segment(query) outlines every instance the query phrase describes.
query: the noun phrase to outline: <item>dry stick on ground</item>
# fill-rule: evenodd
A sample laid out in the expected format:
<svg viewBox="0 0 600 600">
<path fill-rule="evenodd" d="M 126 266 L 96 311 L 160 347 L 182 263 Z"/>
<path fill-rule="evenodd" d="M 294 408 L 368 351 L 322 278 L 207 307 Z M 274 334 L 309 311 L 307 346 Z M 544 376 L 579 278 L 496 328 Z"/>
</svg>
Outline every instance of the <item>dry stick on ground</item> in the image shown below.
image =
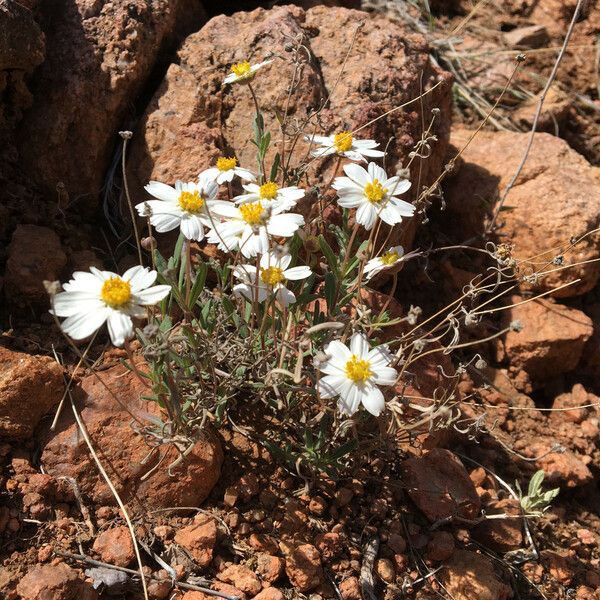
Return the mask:
<svg viewBox="0 0 600 600">
<path fill-rule="evenodd" d="M 74 554 L 65 552 L 55 549 L 54 554 L 61 557 L 86 563 L 91 566 L 110 569 L 122 572 L 136 577 L 141 574 L 137 571 L 125 567 L 121 567 L 100 561 L 95 560 L 81 554 Z M 183 582 L 175 581 L 174 585 L 182 589 L 201 592 L 205 594 L 224 598 L 227 600 L 240 600 L 238 597 L 204 587 Z M 161 581 L 160 579 L 152 575 L 149 575 L 144 577 L 151 580 Z"/>
<path fill-rule="evenodd" d="M 69 397 L 73 414 L 90 452 L 101 474 L 119 505 L 126 521 L 132 540 L 138 565 L 145 600 L 149 600 L 148 592 L 144 575 L 141 557 L 133 525 L 126 509 L 117 491 L 99 459 L 93 446 L 85 425 L 81 419 L 76 407 L 71 393 L 69 391 Z"/>
<path fill-rule="evenodd" d="M 360 585 L 362 594 L 365 600 L 376 600 L 376 596 L 374 593 L 374 582 L 373 573 L 374 563 L 378 553 L 380 542 L 378 537 L 372 537 L 365 545 L 363 549 L 363 560 L 360 573 Z"/>
<path fill-rule="evenodd" d="M 500 212 L 509 193 L 519 176 L 526 162 L 532 146 L 539 118 L 541 114 L 542 107 L 547 94 L 556 76 L 560 64 L 563 58 L 584 0 L 578 0 L 562 46 L 546 84 L 541 94 L 537 107 L 529 137 L 528 143 L 517 169 L 504 191 L 496 209 L 495 210 L 492 221 L 487 229 L 487 233 L 490 233 L 493 229 Z"/>
</svg>

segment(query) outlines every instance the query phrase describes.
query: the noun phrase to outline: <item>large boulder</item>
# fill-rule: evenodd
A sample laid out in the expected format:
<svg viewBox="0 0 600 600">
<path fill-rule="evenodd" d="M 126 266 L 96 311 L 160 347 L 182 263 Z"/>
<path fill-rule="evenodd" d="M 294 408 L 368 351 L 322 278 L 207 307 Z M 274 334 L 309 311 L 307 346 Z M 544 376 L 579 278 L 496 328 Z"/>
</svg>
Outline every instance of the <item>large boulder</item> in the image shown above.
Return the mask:
<svg viewBox="0 0 600 600">
<path fill-rule="evenodd" d="M 0 439 L 11 440 L 24 440 L 31 437 L 41 418 L 60 402 L 64 390 L 63 369 L 56 361 L 46 356 L 36 356 L 10 350 L 0 346 Z"/>
<path fill-rule="evenodd" d="M 532 259 L 531 263 L 522 263 L 520 272 L 524 275 L 537 270 L 551 272 L 537 279 L 536 290 L 548 290 L 570 281 L 580 278 L 580 282 L 556 292 L 556 297 L 569 297 L 586 293 L 594 287 L 600 278 L 600 262 L 582 263 L 567 269 L 559 268 L 561 249 L 569 246 L 570 240 L 579 238 L 596 228 L 600 222 L 600 169 L 593 167 L 563 140 L 549 134 L 536 134 L 527 160 L 499 215 L 498 241 L 514 244 L 514 256 L 518 259 Z M 499 198 L 516 172 L 529 139 L 529 134 L 525 133 L 481 131 L 462 154 L 463 162 L 456 175 L 449 180 L 445 190 L 450 218 L 469 236 L 484 231 L 483 222 L 497 204 Z M 564 256 L 563 264 L 581 263 L 597 258 L 600 245 L 600 234 L 596 232 L 582 240 Z M 473 132 L 460 128 L 452 132 L 452 145 L 459 149 L 464 147 Z"/>
<path fill-rule="evenodd" d="M 132 503 L 132 507 L 137 511 L 140 501 L 145 508 L 180 506 L 198 506 L 208 495 L 219 478 L 223 455 L 219 439 L 211 430 L 205 430 L 192 448 L 178 465 L 169 468 L 180 455 L 174 446 L 167 444 L 153 448 L 136 429 L 156 424 L 159 416 L 156 404 L 142 399 L 149 392 L 132 373 L 120 365 L 86 377 L 81 382 L 81 397 L 77 400 L 81 417 L 104 466 L 123 500 Z M 74 477 L 83 493 L 98 505 L 114 504 L 115 500 L 104 480 L 91 462 L 87 446 L 78 429 L 70 409 L 63 411 L 55 433 L 47 432 L 44 437 L 44 449 L 40 460 L 49 475 Z"/>
<path fill-rule="evenodd" d="M 55 196 L 58 183 L 62 184 L 70 202 L 78 201 L 77 209 L 92 208 L 102 186 L 103 178 L 125 117 L 132 114 L 136 97 L 147 80 L 160 54 L 179 29 L 197 26 L 201 20 L 202 10 L 199 3 L 192 0 L 130 0 L 126 2 L 94 2 L 87 0 L 59 0 L 40 4 L 40 23 L 47 37 L 47 55 L 32 84 L 33 104 L 21 124 L 16 140 L 26 169 Z"/>
<path fill-rule="evenodd" d="M 321 108 L 318 126 L 314 117 L 305 128 L 305 133 L 353 130 L 440 84 L 423 98 L 382 118 L 360 132 L 360 137 L 377 139 L 384 148 L 390 142 L 386 167 L 393 172 L 407 163 L 409 153 L 421 136 L 422 118 L 429 124 L 434 106 L 441 109 L 432 131 L 438 138 L 428 159 L 412 162 L 414 176 L 422 167 L 420 184 L 430 184 L 440 173 L 446 151 L 450 125 L 450 75 L 431 65 L 425 38 L 386 18 L 344 8 L 317 6 L 306 11 L 294 5 L 212 18 L 199 32 L 188 37 L 178 53 L 178 63 L 170 65 L 163 82 L 150 103 L 133 143 L 130 163 L 134 174 L 136 199 L 148 197 L 142 186 L 152 179 L 172 184 L 177 179 L 195 179 L 200 171 L 213 165 L 217 156 L 235 154 L 242 165 L 255 169 L 257 151 L 251 143 L 254 105 L 246 85 L 223 86 L 223 80 L 232 64 L 246 59 L 253 63 L 272 57 L 274 62 L 262 70 L 252 83 L 264 115 L 266 127 L 272 133 L 272 147 L 266 162 L 270 165 L 275 151 L 282 152 L 281 137 L 277 116 L 287 113 L 290 132 L 311 112 Z M 329 181 L 335 160 L 313 162 L 312 181 Z M 301 139 L 294 147 L 288 142 L 285 149 L 286 163 L 291 149 L 291 167 L 295 166 L 307 156 L 308 145 Z M 287 94 L 295 72 L 294 57 L 302 63 L 292 93 Z M 307 199 L 302 209 L 306 214 L 315 197 Z M 415 185 L 407 197 L 414 200 L 419 187 Z M 304 46 L 296 55 L 293 50 L 300 40 Z"/>
<path fill-rule="evenodd" d="M 593 332 L 593 324 L 591 319 L 581 311 L 565 306 L 544 298 L 523 303 L 523 298 L 514 295 L 510 301 L 515 305 L 505 312 L 504 325 L 508 327 L 511 322 L 519 322 L 521 327 L 508 332 L 504 339 L 504 350 L 510 361 L 510 368 L 516 371 L 522 369 L 528 373 L 534 383 L 543 383 L 546 379 L 574 370 L 580 361 L 585 344 Z"/>
</svg>

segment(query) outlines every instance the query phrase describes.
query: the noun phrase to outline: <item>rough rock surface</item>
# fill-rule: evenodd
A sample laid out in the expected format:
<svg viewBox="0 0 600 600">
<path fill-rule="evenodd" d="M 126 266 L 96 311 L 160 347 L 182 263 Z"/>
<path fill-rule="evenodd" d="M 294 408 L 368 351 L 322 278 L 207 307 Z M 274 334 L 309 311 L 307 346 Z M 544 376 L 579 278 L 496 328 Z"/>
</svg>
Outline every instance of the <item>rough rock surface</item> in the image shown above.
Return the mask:
<svg viewBox="0 0 600 600">
<path fill-rule="evenodd" d="M 95 600 L 98 596 L 97 592 L 81 578 L 78 572 L 64 563 L 53 565 L 34 566 L 17 585 L 18 597 L 22 600 Z"/>
<path fill-rule="evenodd" d="M 71 201 L 79 200 L 78 207 L 93 206 L 100 189 L 113 147 L 118 140 L 117 132 L 164 46 L 178 28 L 185 28 L 186 32 L 201 22 L 202 11 L 199 4 L 190 0 L 132 0 L 128 2 L 100 2 L 85 0 L 60 0 L 40 5 L 40 21 L 47 37 L 47 58 L 37 73 L 32 88 L 34 102 L 22 122 L 18 133 L 19 151 L 30 174 L 55 194 L 57 183 L 62 182 Z"/>
<path fill-rule="evenodd" d="M 23 440 L 29 438 L 42 417 L 59 403 L 64 389 L 64 384 L 62 367 L 50 357 L 31 355 L 12 351 L 0 346 L 0 438 L 11 440 Z"/>
<path fill-rule="evenodd" d="M 453 453 L 445 449 L 435 448 L 424 456 L 410 458 L 403 462 L 403 479 L 407 487 L 408 492 L 413 501 L 429 520 L 435 521 L 453 516 L 460 516 L 467 519 L 473 519 L 478 515 L 480 507 L 480 499 L 476 492 L 475 487 L 462 463 Z"/>
<path fill-rule="evenodd" d="M 511 498 L 499 500 L 494 500 L 487 504 L 484 508 L 486 515 L 502 514 L 514 516 L 501 519 L 492 519 L 484 521 L 474 529 L 473 535 L 478 542 L 495 551 L 502 553 L 518 549 L 522 544 L 523 540 L 522 529 L 522 511 L 518 502 Z"/>
<path fill-rule="evenodd" d="M 328 132 L 357 128 L 398 105 L 418 97 L 421 83 L 425 91 L 441 80 L 441 85 L 423 98 L 426 123 L 430 120 L 433 106 L 441 109 L 434 128 L 439 140 L 433 147 L 432 157 L 422 163 L 421 183 L 431 183 L 441 170 L 446 149 L 450 123 L 450 76 L 431 66 L 424 38 L 381 16 L 371 18 L 362 12 L 338 7 L 316 7 L 306 11 L 294 5 L 212 18 L 199 32 L 188 37 L 178 53 L 179 62 L 170 66 L 163 82 L 149 106 L 132 148 L 131 163 L 137 179 L 136 193 L 145 198 L 142 186 L 151 178 L 171 184 L 177 179 L 193 179 L 202 170 L 212 165 L 219 154 L 235 154 L 243 166 L 255 168 L 255 148 L 251 145 L 254 104 L 245 85 L 224 86 L 222 82 L 232 64 L 246 59 L 254 63 L 273 55 L 274 62 L 261 70 L 252 83 L 264 113 L 266 128 L 272 132 L 272 150 L 267 160 L 270 165 L 275 149 L 282 151 L 276 113 L 284 114 L 287 104 L 287 88 L 295 71 L 290 59 L 293 52 L 286 51 L 300 38 L 312 54 L 311 61 L 303 65 L 302 74 L 287 106 L 290 119 L 302 120 L 310 109 L 317 109 L 331 93 L 328 106 L 321 112 L 320 121 Z M 402 166 L 420 135 L 421 127 L 419 103 L 415 103 L 363 129 L 359 136 L 377 139 L 384 147 L 391 138 L 387 164 L 392 171 Z M 300 140 L 292 156 L 292 167 L 307 154 L 307 144 Z M 325 161 L 316 170 L 328 180 L 331 174 L 332 163 Z M 352 39 L 360 23 L 361 27 L 352 46 Z M 343 61 L 348 58 L 341 78 Z M 307 198 L 305 213 L 311 203 Z"/>
<path fill-rule="evenodd" d="M 504 349 L 510 361 L 511 369 L 524 369 L 533 380 L 540 381 L 547 377 L 551 377 L 574 370 L 581 357 L 585 343 L 592 336 L 593 326 L 591 319 L 579 310 L 564 306 L 544 298 L 525 303 L 506 311 L 505 326 L 514 321 L 519 321 L 522 326 L 522 331 L 509 331 L 504 338 Z M 513 304 L 522 301 L 521 297 L 515 296 L 510 299 Z"/>
<path fill-rule="evenodd" d="M 30 104 L 31 97 L 26 84 L 26 76 L 43 61 L 45 50 L 44 36 L 34 19 L 32 12 L 17 2 L 7 2 L 3 0 L 0 4 L 0 141 L 5 135 L 21 116 L 22 110 Z"/>
<path fill-rule="evenodd" d="M 63 250 L 58 235 L 51 229 L 34 225 L 19 225 L 14 232 L 8 250 L 8 258 L 6 268 L 4 284 L 6 300 L 13 307 L 22 306 L 49 307 L 48 294 L 43 284 L 44 280 L 53 281 L 58 280 L 67 262 L 67 258 Z"/>
<path fill-rule="evenodd" d="M 494 571 L 491 561 L 487 558 L 479 554 L 464 550 L 460 550 L 455 552 L 452 558 L 438 576 L 446 591 L 452 598 L 471 598 L 481 600 L 506 600 L 512 597 L 511 588 L 500 580 Z"/>
<path fill-rule="evenodd" d="M 103 562 L 121 567 L 127 567 L 135 559 L 135 553 L 130 531 L 127 526 L 120 526 L 104 531 L 95 539 L 93 546 L 94 551 L 98 553 Z"/>
<path fill-rule="evenodd" d="M 179 456 L 175 448 L 162 446 L 150 454 L 151 449 L 132 428 L 135 418 L 144 426 L 149 424 L 149 419 L 158 417 L 156 404 L 139 399 L 148 392 L 134 375 L 120 366 L 101 372 L 99 375 L 107 386 L 130 412 L 126 412 L 94 376 L 85 377 L 81 383 L 82 397 L 78 403 L 81 416 L 94 443 L 101 451 L 114 483 L 125 502 L 132 502 L 134 509 L 141 501 L 148 507 L 183 506 L 198 506 L 207 496 L 218 479 L 223 458 L 221 446 L 215 434 L 207 430 L 182 463 L 172 470 L 173 476 L 169 476 L 167 467 Z M 100 504 L 114 504 L 114 498 L 95 468 L 91 468 L 87 446 L 79 433 L 70 411 L 64 411 L 55 433 L 48 434 L 41 460 L 47 473 L 54 476 L 67 475 L 76 479 L 82 492 Z M 140 482 L 141 477 L 153 469 L 159 460 L 164 467 L 153 471 L 152 475 Z"/>
<path fill-rule="evenodd" d="M 323 581 L 324 575 L 320 557 L 318 550 L 310 544 L 304 544 L 297 547 L 286 559 L 286 572 L 292 584 L 301 592 L 307 592 L 316 588 Z"/>
<path fill-rule="evenodd" d="M 213 555 L 213 550 L 217 541 L 217 528 L 215 520 L 204 515 L 199 515 L 195 520 L 193 524 L 186 527 L 177 532 L 175 536 L 175 542 L 187 549 L 200 567 L 205 567 L 212 561 Z"/>
<path fill-rule="evenodd" d="M 531 442 L 528 448 L 523 451 L 528 455 L 541 457 L 536 462 L 537 468 L 544 470 L 548 485 L 553 484 L 563 487 L 572 488 L 584 485 L 591 482 L 594 478 L 585 461 L 588 457 L 580 456 L 568 450 L 561 452 L 550 452 L 552 446 L 549 440 Z"/>
<path fill-rule="evenodd" d="M 518 260 L 536 256 L 536 268 L 548 264 L 544 271 L 553 269 L 552 261 L 560 253 L 558 248 L 568 246 L 572 238 L 579 238 L 598 226 L 600 219 L 600 202 L 599 169 L 591 166 L 584 158 L 571 149 L 565 141 L 550 134 L 538 133 L 535 137 L 529 157 L 515 185 L 507 197 L 504 210 L 500 213 L 498 241 L 514 243 L 514 255 Z M 530 134 L 507 132 L 480 132 L 463 154 L 464 162 L 445 187 L 449 213 L 446 218 L 455 218 L 465 233 L 465 238 L 483 229 L 482 222 L 506 187 L 516 171 Z M 539 279 L 536 288 L 542 291 L 581 277 L 581 282 L 557 292 L 556 297 L 569 297 L 585 293 L 593 288 L 600 278 L 600 263 L 594 262 L 556 271 Z M 600 244 L 600 234 L 596 233 L 579 242 L 564 258 L 564 264 L 577 263 L 595 258 Z M 452 132 L 451 144 L 462 149 L 472 132 L 458 128 Z M 521 274 L 532 273 L 532 267 L 521 264 Z"/>
</svg>

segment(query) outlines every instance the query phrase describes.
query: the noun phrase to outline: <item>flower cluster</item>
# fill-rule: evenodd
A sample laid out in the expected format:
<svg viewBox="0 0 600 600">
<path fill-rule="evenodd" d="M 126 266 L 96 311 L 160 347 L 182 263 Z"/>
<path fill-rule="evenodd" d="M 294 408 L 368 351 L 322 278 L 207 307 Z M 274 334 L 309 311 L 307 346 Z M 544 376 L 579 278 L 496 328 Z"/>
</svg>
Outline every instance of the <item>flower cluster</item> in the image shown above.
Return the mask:
<svg viewBox="0 0 600 600">
<path fill-rule="evenodd" d="M 255 144 L 258 150 L 258 173 L 240 164 L 238 157 L 225 155 L 191 181 L 177 181 L 172 185 L 152 180 L 144 187 L 150 197 L 135 206 L 140 216 L 159 234 L 179 230 L 181 243 L 189 254 L 191 241 L 212 243 L 223 253 L 226 266 L 221 275 L 222 293 L 230 290 L 243 310 L 253 312 L 252 325 L 262 322 L 260 332 L 264 331 L 268 318 L 273 324 L 279 314 L 281 329 L 291 329 L 285 320 L 291 305 L 297 302 L 301 291 L 309 292 L 316 275 L 310 266 L 299 264 L 300 256 L 297 233 L 305 224 L 304 216 L 294 210 L 307 193 L 275 162 L 268 179 L 264 164 L 271 137 L 264 132 L 264 124 L 252 82 L 258 71 L 273 61 L 267 60 L 254 65 L 243 61 L 234 64 L 223 84 L 246 84 L 256 105 Z M 53 315 L 66 318 L 61 325 L 66 334 L 77 340 L 87 338 L 106 322 L 113 345 L 122 346 L 133 336 L 133 320 L 147 316 L 147 308 L 165 299 L 174 286 L 154 284 L 158 272 L 136 265 L 121 276 L 92 268 L 89 273 L 78 272 L 53 299 Z M 343 130 L 327 136 L 304 136 L 314 159 L 337 155 L 338 165 L 345 159 L 352 161 L 342 165 L 344 176 L 335 177 L 331 185 L 337 194 L 337 204 L 349 215 L 353 213 L 355 224 L 369 231 L 381 222 L 393 227 L 415 214 L 415 207 L 399 197 L 411 188 L 410 182 L 397 175 L 389 176 L 383 168 L 370 160 L 384 157 L 377 141 L 357 138 L 353 131 Z M 353 334 L 347 347 L 342 339 L 330 341 L 314 364 L 323 375 L 316 383 L 321 399 L 338 397 L 338 410 L 345 415 L 352 415 L 362 406 L 373 415 L 379 415 L 384 408 L 384 396 L 378 386 L 393 386 L 398 376 L 393 366 L 393 357 L 384 344 L 372 348 L 365 334 L 358 331 Z M 413 253 L 405 254 L 402 246 L 393 246 L 380 256 L 362 258 L 360 276 L 368 280 L 383 271 L 397 272 Z M 186 278 L 187 288 L 183 296 L 189 300 L 192 285 L 191 260 L 188 253 L 182 277 Z M 293 314 L 295 322 L 301 326 L 306 314 L 302 309 Z M 199 295 L 183 311 L 189 316 Z M 352 252 L 353 234 L 344 256 Z M 229 272 L 235 280 L 228 289 Z M 263 316 L 256 319 L 260 304 Z M 303 262 L 311 262 L 309 252 Z"/>
</svg>

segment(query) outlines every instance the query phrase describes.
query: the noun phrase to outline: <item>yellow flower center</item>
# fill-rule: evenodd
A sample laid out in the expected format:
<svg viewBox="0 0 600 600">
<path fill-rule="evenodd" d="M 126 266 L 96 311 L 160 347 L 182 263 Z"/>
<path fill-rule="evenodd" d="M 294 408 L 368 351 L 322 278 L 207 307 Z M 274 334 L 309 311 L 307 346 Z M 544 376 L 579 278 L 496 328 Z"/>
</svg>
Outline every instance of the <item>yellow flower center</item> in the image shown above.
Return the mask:
<svg viewBox="0 0 600 600">
<path fill-rule="evenodd" d="M 273 266 L 266 268 L 261 268 L 260 272 L 260 276 L 263 282 L 269 286 L 274 286 L 277 284 L 282 282 L 285 278 L 283 274 L 283 270 L 278 267 Z"/>
<path fill-rule="evenodd" d="M 104 282 L 102 286 L 100 295 L 102 300 L 109 306 L 113 308 L 117 308 L 121 307 L 129 302 L 131 297 L 131 287 L 129 282 L 125 281 L 119 277 L 112 277 Z"/>
<path fill-rule="evenodd" d="M 382 264 L 388 266 L 392 265 L 398 261 L 400 257 L 399 253 L 395 251 L 389 251 L 381 256 L 380 260 L 381 260 Z"/>
<path fill-rule="evenodd" d="M 378 179 L 374 179 L 372 183 L 367 183 L 364 188 L 364 193 L 369 202 L 374 203 L 379 203 L 385 199 L 388 189 L 383 187 Z"/>
<path fill-rule="evenodd" d="M 239 208 L 242 217 L 244 221 L 250 225 L 259 225 L 263 223 L 264 215 L 264 210 L 262 205 L 260 201 L 257 202 L 242 204 Z"/>
<path fill-rule="evenodd" d="M 216 165 L 220 172 L 227 171 L 232 169 L 237 166 L 237 159 L 234 157 L 221 157 L 217 159 Z"/>
<path fill-rule="evenodd" d="M 355 355 L 353 354 L 350 360 L 347 361 L 345 368 L 346 376 L 354 382 L 357 383 L 363 383 L 371 377 L 372 373 L 370 368 L 370 364 L 368 360 L 360 359 Z"/>
<path fill-rule="evenodd" d="M 191 213 L 195 213 L 199 211 L 204 205 L 204 200 L 201 196 L 197 190 L 193 192 L 185 191 L 180 192 L 178 203 L 181 208 L 185 211 Z"/>
<path fill-rule="evenodd" d="M 346 131 L 342 131 L 334 135 L 334 143 L 335 147 L 338 152 L 346 152 L 350 150 L 352 146 L 353 142 L 353 138 L 350 132 Z"/>
<path fill-rule="evenodd" d="M 273 200 L 277 197 L 277 193 L 280 187 L 275 183 L 271 181 L 268 181 L 259 187 L 259 194 L 262 199 Z"/>
<path fill-rule="evenodd" d="M 247 61 L 241 61 L 243 62 L 236 63 L 232 65 L 231 70 L 238 78 L 248 78 L 251 74 L 251 64 Z"/>
</svg>

